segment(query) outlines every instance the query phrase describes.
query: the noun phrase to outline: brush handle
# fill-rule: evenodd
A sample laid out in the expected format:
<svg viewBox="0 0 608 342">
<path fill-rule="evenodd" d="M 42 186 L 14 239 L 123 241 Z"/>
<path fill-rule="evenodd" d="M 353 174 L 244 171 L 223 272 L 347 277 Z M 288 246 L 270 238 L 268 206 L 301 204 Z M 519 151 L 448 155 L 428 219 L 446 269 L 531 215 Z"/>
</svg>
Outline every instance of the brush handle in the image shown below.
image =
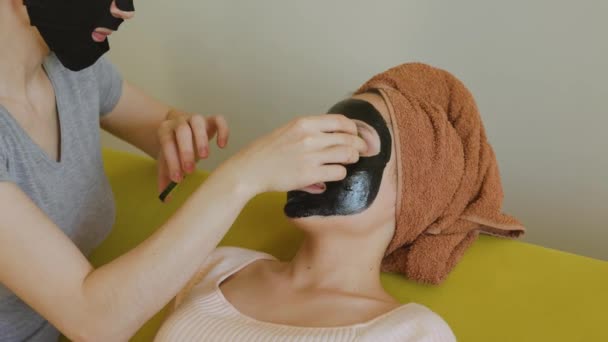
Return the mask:
<svg viewBox="0 0 608 342">
<path fill-rule="evenodd" d="M 169 184 L 162 192 L 159 196 L 159 199 L 163 202 L 164 202 L 166 198 L 170 193 L 178 184 L 172 181 Z"/>
</svg>

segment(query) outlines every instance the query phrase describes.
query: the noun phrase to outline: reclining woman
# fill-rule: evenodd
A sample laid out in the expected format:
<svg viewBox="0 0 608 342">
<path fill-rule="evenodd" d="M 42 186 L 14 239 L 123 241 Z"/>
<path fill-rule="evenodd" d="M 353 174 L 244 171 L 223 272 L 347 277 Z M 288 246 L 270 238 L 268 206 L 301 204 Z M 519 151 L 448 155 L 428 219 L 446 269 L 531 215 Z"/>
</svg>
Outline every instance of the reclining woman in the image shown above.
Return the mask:
<svg viewBox="0 0 608 342">
<path fill-rule="evenodd" d="M 426 307 L 413 303 L 401 304 L 385 292 L 380 281 L 381 270 L 402 272 L 415 281 L 437 284 L 442 281 L 480 231 L 502 236 L 517 237 L 524 230 L 515 219 L 500 213 L 502 194 L 495 158 L 485 136 L 473 98 L 463 85 L 447 72 L 420 64 L 405 64 L 377 76 L 364 85 L 354 96 L 335 105 L 329 112 L 343 114 L 357 123 L 360 135 L 367 142 L 368 150 L 357 162 L 347 168 L 347 177 L 342 181 L 314 185 L 289 193 L 284 210 L 295 226 L 304 232 L 305 238 L 294 258 L 288 262 L 282 262 L 265 253 L 233 247 L 221 247 L 211 254 L 200 271 L 175 299 L 173 312 L 164 323 L 156 337 L 156 341 L 263 341 L 278 340 L 303 341 L 455 341 L 454 334 L 443 319 Z"/>
</svg>

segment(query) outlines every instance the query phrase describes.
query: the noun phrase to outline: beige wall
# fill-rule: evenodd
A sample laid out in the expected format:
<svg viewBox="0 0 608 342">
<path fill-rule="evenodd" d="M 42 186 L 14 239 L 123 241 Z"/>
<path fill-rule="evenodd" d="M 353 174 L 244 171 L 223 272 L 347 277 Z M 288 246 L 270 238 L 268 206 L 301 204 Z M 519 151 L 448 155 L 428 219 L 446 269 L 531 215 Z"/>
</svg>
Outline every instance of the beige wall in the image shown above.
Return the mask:
<svg viewBox="0 0 608 342">
<path fill-rule="evenodd" d="M 230 120 L 233 135 L 228 153 L 215 153 L 212 159 L 200 166 L 210 168 L 252 139 L 300 114 L 323 112 L 375 73 L 405 61 L 424 61 L 449 70 L 462 79 L 475 94 L 500 163 L 506 194 L 505 209 L 519 217 L 530 227 L 526 240 L 539 244 L 608 260 L 608 135 L 605 131 L 608 126 L 608 41 L 608 2 L 604 0 L 562 1 L 548 0 L 526 1 L 421 1 L 385 0 L 375 1 L 317 0 L 299 1 L 148 0 L 137 2 L 137 17 L 113 37 L 111 57 L 127 78 L 161 99 L 177 106 L 202 113 L 222 113 Z M 103 137 L 106 144 L 116 146 L 109 138 Z"/>
</svg>

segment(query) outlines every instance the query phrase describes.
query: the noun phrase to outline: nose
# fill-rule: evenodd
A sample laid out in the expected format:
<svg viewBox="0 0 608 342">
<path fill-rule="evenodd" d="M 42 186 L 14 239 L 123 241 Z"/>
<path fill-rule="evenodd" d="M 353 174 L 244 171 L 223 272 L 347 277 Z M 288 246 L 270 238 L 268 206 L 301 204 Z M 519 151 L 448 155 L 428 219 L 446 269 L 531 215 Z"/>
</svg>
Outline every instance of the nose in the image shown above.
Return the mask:
<svg viewBox="0 0 608 342">
<path fill-rule="evenodd" d="M 112 1 L 110 9 L 111 14 L 115 17 L 118 18 L 125 20 L 128 20 L 134 17 L 135 13 L 136 12 L 131 11 L 127 12 L 122 10 L 118 8 L 115 1 Z"/>
</svg>

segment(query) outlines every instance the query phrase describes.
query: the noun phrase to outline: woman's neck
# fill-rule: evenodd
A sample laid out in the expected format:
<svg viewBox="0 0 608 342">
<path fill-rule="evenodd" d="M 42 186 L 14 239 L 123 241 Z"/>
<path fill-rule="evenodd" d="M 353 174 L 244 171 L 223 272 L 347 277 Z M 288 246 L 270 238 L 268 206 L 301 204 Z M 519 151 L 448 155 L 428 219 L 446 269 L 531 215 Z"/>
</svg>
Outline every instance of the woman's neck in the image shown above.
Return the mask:
<svg viewBox="0 0 608 342">
<path fill-rule="evenodd" d="M 385 293 L 379 279 L 381 264 L 386 247 L 392 236 L 393 228 L 388 227 L 375 229 L 373 235 L 365 234 L 358 235 L 354 234 L 346 236 L 342 233 L 326 233 L 321 236 L 309 234 L 287 268 L 287 273 L 296 288 L 311 288 L 365 295 Z"/>
<path fill-rule="evenodd" d="M 0 2 L 0 97 L 20 99 L 26 97 L 29 86 L 43 71 L 42 62 L 49 52 L 47 47 L 35 28 L 29 25 L 29 18 L 21 0 L 5 0 Z"/>
</svg>

